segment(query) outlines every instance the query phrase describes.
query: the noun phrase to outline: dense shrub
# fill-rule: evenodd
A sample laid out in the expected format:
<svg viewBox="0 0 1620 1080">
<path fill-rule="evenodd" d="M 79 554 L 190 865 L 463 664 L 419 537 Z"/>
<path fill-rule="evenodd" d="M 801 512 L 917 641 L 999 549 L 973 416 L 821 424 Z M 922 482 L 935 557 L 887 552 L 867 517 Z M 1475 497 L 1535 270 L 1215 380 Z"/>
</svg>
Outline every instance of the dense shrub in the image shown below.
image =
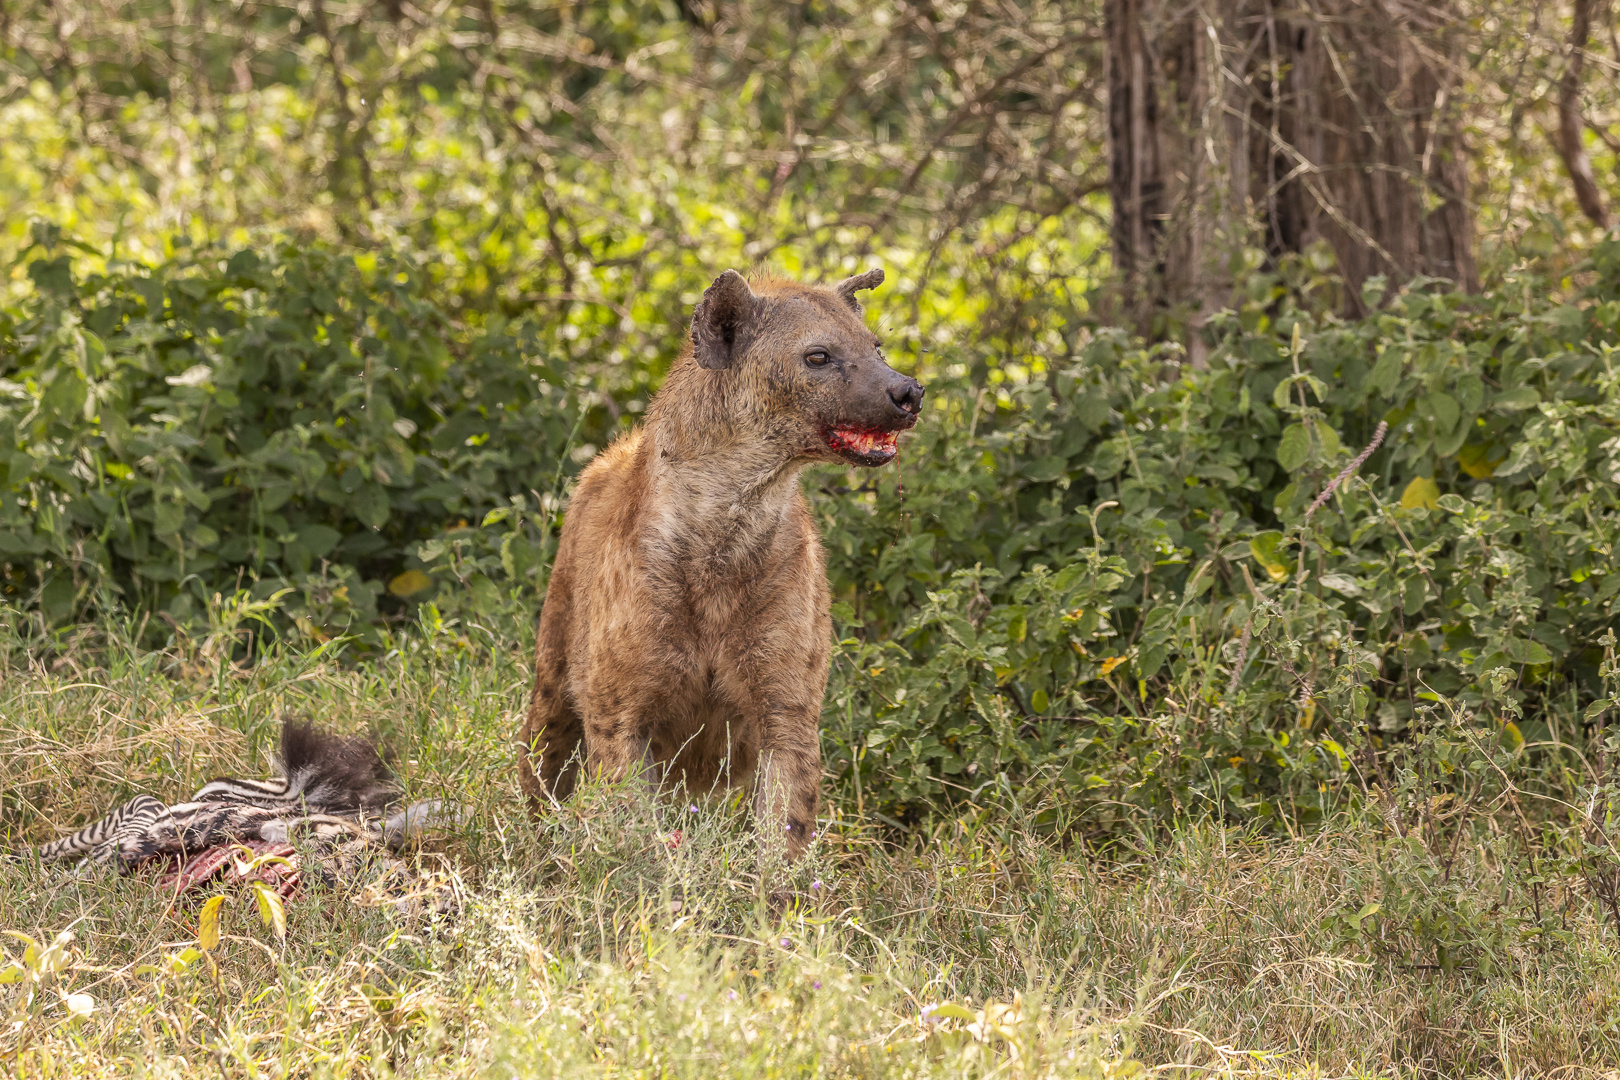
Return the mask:
<svg viewBox="0 0 1620 1080">
<path fill-rule="evenodd" d="M 180 625 L 204 611 L 211 597 L 246 587 L 262 598 L 291 589 L 289 607 L 311 633 L 371 632 L 371 625 L 432 585 L 410 558 L 418 543 L 479 519 L 509 494 L 554 490 L 559 462 L 595 432 L 564 371 L 553 365 L 531 326 L 496 324 L 469 331 L 425 299 L 416 273 L 382 259 L 362 271 L 355 260 L 316 250 L 184 257 L 152 269 L 129 267 L 77 282 L 70 277 L 66 257 L 36 260 L 29 269 L 38 290 L 29 306 L 0 320 L 6 498 L 0 505 L 0 554 L 8 563 L 5 589 L 12 599 L 35 603 L 44 619 L 59 624 L 107 603 L 163 614 Z M 508 549 L 507 567 L 515 578 L 533 569 L 540 552 Z"/>
<path fill-rule="evenodd" d="M 1328 807 L 1346 770 L 1376 781 L 1379 747 L 1417 722 L 1423 703 L 1454 698 L 1484 741 L 1536 746 L 1581 741 L 1582 706 L 1599 693 L 1597 641 L 1614 622 L 1620 411 L 1612 354 L 1620 339 L 1620 244 L 1603 244 L 1571 301 L 1550 300 L 1546 283 L 1526 280 L 1484 299 L 1414 287 L 1362 322 L 1315 315 L 1294 300 L 1305 291 L 1257 276 L 1251 303 L 1215 322 L 1207 371 L 1102 330 L 1080 343 L 1068 362 L 1029 377 L 954 386 L 907 454 L 905 494 L 885 479 L 878 497 L 847 491 L 823 502 L 848 638 L 828 718 L 848 780 L 903 804 L 1046 773 L 1077 797 L 1092 791 L 1101 824 L 1135 807 L 1314 816 Z M 1390 429 L 1380 448 L 1312 514 L 1311 505 L 1384 420 Z"/>
<path fill-rule="evenodd" d="M 1060 784 L 1100 828 L 1142 809 L 1311 818 L 1328 808 L 1346 775 L 1376 775 L 1381 745 L 1420 721 L 1425 700 L 1452 699 L 1479 738 L 1533 755 L 1582 737 L 1582 709 L 1599 694 L 1596 641 L 1613 621 L 1620 414 L 1612 355 L 1620 340 L 1620 243 L 1602 245 L 1567 303 L 1532 279 L 1480 299 L 1414 286 L 1357 323 L 1314 312 L 1311 282 L 1255 276 L 1249 303 L 1211 322 L 1207 368 L 1107 329 L 1073 325 L 1042 361 L 964 342 L 912 358 L 931 383 L 928 415 L 895 470 L 817 470 L 808 482 L 826 535 L 841 639 L 825 720 L 829 768 L 851 795 L 898 820 L 985 785 Z M 156 611 L 184 630 L 240 588 L 281 600 L 285 632 L 379 642 L 410 616 L 490 625 L 505 612 L 533 619 L 568 476 L 643 404 L 612 399 L 552 361 L 539 323 L 461 325 L 429 300 L 409 266 L 285 250 L 195 255 L 75 281 L 60 258 L 33 262 L 34 294 L 0 320 L 7 460 L 0 532 L 10 597 L 53 625 L 100 610 Z M 1312 504 L 1384 420 L 1390 434 L 1314 513 Z"/>
</svg>

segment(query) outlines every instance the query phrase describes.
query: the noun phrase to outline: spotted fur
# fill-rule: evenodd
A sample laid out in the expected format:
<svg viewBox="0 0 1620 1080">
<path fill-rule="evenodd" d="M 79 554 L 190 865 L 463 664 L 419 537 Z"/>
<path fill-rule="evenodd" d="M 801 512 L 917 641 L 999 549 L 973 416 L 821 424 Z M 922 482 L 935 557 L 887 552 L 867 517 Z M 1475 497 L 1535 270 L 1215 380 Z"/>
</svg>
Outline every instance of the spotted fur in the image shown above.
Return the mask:
<svg viewBox="0 0 1620 1080">
<path fill-rule="evenodd" d="M 530 708 L 519 735 L 521 784 L 536 814 L 571 794 L 581 769 L 620 780 L 634 773 L 701 792 L 734 784 L 751 786 L 760 835 L 796 857 L 813 832 L 821 773 L 818 730 L 832 641 L 828 589 L 820 537 L 800 489 L 800 475 L 813 462 L 876 467 L 895 458 L 898 434 L 916 423 L 924 392 L 919 383 L 890 369 L 853 295 L 882 281 L 877 269 L 828 288 L 772 279 L 749 282 L 730 270 L 708 287 L 693 315 L 689 343 L 648 409 L 645 424 L 616 441 L 586 467 L 569 505 L 539 625 Z"/>
</svg>

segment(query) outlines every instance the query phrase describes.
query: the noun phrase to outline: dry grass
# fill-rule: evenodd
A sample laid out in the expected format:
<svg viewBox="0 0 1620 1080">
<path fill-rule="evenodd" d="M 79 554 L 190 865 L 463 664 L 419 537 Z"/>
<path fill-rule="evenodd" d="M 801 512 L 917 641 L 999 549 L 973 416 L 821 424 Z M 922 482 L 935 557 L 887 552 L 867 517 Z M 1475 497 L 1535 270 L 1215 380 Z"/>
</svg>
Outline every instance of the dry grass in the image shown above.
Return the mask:
<svg viewBox="0 0 1620 1080">
<path fill-rule="evenodd" d="M 48 874 L 28 862 L 0 866 L 0 927 L 47 942 L 72 930 L 60 973 L 0 987 L 0 1058 L 15 1075 L 436 1076 L 1014 1076 L 1193 1075 L 1612 1076 L 1620 1055 L 1620 986 L 1613 935 L 1583 892 L 1544 885 L 1530 924 L 1524 869 L 1481 843 L 1442 868 L 1425 850 L 1352 818 L 1301 841 L 1279 841 L 1205 824 L 1091 856 L 1039 834 L 1031 807 L 978 805 L 923 835 L 898 836 L 830 805 L 821 842 L 789 881 L 806 903 L 773 917 L 738 807 L 649 804 L 621 791 L 590 790 L 536 831 L 519 814 L 508 741 L 527 683 L 522 656 L 477 657 L 446 636 L 359 666 L 321 655 L 286 654 L 248 672 L 107 648 L 65 664 L 12 664 L 0 689 L 0 828 L 34 842 L 85 822 L 137 790 L 176 798 L 213 773 L 262 772 L 278 714 L 299 712 L 343 730 L 374 729 L 396 748 L 412 796 L 454 796 L 474 812 L 450 850 L 472 900 L 459 918 L 410 923 L 366 902 L 365 883 L 295 901 L 285 942 L 258 922 L 246 897 L 228 898 L 222 943 L 178 972 L 162 970 L 198 937 L 197 909 L 174 911 L 138 881 Z M 23 942 L 6 940 L 7 963 L 23 960 Z"/>
</svg>

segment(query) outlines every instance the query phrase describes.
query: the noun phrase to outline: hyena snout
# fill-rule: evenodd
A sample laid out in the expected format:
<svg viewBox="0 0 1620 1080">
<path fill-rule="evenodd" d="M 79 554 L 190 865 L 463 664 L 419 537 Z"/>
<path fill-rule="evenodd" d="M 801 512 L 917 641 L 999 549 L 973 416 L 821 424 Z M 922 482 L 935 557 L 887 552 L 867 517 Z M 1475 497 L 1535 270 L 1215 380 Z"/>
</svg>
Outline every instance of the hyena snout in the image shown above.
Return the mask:
<svg viewBox="0 0 1620 1080">
<path fill-rule="evenodd" d="M 916 425 L 925 389 L 917 380 L 894 371 L 878 356 L 865 363 L 851 365 L 854 369 L 850 391 L 836 410 L 837 416 L 822 428 L 822 437 L 835 456 L 853 464 L 871 467 L 884 464 L 896 457 L 898 434 Z"/>
<path fill-rule="evenodd" d="M 908 427 L 914 424 L 920 413 L 925 389 L 916 379 L 893 372 L 893 376 L 887 389 L 887 396 L 892 405 L 902 414 L 901 421 Z"/>
<path fill-rule="evenodd" d="M 916 424 L 921 409 L 924 389 L 920 382 L 889 367 L 880 352 L 867 359 L 850 365 L 850 379 L 845 392 L 835 409 L 841 419 L 869 430 L 880 432 L 896 432 L 908 430 Z"/>
</svg>

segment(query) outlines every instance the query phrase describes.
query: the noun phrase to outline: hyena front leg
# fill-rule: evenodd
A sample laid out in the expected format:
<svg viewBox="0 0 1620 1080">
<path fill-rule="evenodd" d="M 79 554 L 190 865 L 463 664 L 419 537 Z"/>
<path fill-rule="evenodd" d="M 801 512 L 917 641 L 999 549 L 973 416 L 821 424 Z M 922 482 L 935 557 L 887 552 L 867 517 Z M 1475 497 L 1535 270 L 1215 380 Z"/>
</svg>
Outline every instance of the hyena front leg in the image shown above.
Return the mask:
<svg viewBox="0 0 1620 1080">
<path fill-rule="evenodd" d="M 610 702 L 609 709 L 588 707 L 584 721 L 586 760 L 591 774 L 615 783 L 621 783 L 634 777 L 644 782 L 651 792 L 660 786 L 662 770 L 653 758 L 651 733 L 652 723 L 648 716 L 654 707 L 651 702 L 626 706 L 621 698 Z"/>
<path fill-rule="evenodd" d="M 775 718 L 767 722 L 755 777 L 753 807 L 762 844 L 767 851 L 780 850 L 777 845 L 784 844 L 787 858 L 791 861 L 799 857 L 815 832 L 821 775 L 819 738 L 815 717 L 796 712 L 793 716 Z"/>
</svg>

